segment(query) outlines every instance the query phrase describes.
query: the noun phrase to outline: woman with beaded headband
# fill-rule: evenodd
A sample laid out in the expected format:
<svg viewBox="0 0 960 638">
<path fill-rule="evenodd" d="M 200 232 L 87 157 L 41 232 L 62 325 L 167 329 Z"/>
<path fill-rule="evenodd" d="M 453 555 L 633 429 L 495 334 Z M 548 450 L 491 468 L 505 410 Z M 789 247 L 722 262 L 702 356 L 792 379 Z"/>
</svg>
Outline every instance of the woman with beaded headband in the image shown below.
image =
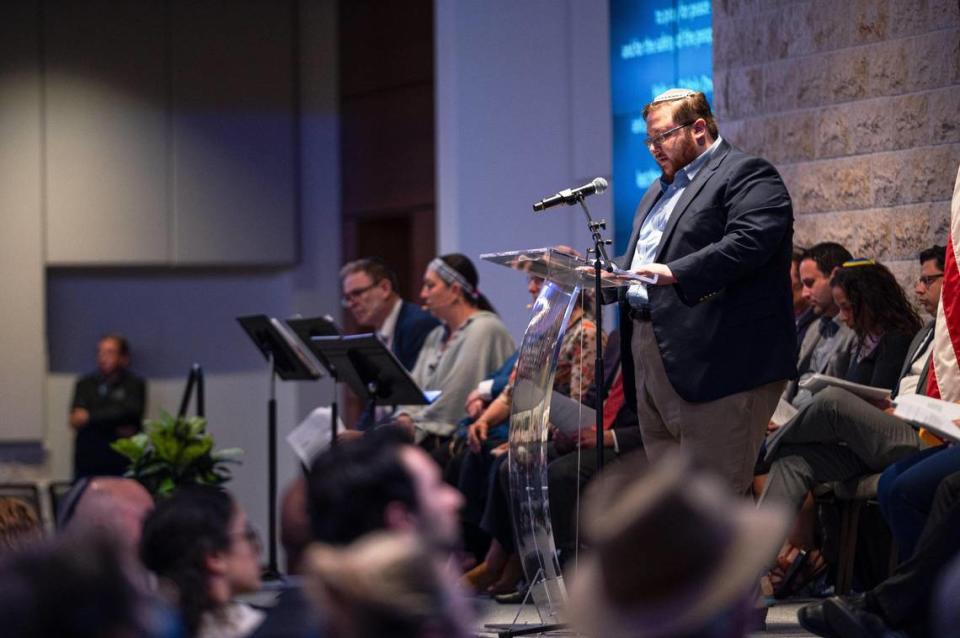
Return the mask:
<svg viewBox="0 0 960 638">
<path fill-rule="evenodd" d="M 463 407 L 467 396 L 476 385 L 502 365 L 515 349 L 513 339 L 487 299 L 479 290 L 477 270 L 467 256 L 456 253 L 438 257 L 429 264 L 424 275 L 421 297 L 425 308 L 442 323 L 428 335 L 412 372 L 412 377 L 424 390 L 441 392 L 437 400 L 427 406 L 402 406 L 395 417 L 395 423 L 411 430 L 418 442 L 430 449 L 443 449 L 463 415 Z"/>
<path fill-rule="evenodd" d="M 878 472 L 917 450 L 920 443 L 912 426 L 867 405 L 865 401 L 842 389 L 828 388 L 814 395 L 813 401 L 784 426 L 787 434 L 767 441 L 770 470 L 764 483 L 761 502 L 783 501 L 798 509 L 806 497 L 800 488 L 807 482 L 844 481 Z M 871 259 L 856 259 L 842 263 L 829 282 L 840 318 L 856 335 L 845 379 L 860 384 L 892 390 L 898 382 L 912 340 L 921 327 L 920 319 L 891 271 Z M 826 570 L 827 564 L 819 548 L 815 547 L 815 516 L 808 514 L 800 516 L 778 554 L 777 565 L 769 574 L 770 586 L 779 587 L 782 596 L 798 591 Z M 892 407 L 888 398 L 872 403 L 877 408 L 886 409 Z"/>
</svg>

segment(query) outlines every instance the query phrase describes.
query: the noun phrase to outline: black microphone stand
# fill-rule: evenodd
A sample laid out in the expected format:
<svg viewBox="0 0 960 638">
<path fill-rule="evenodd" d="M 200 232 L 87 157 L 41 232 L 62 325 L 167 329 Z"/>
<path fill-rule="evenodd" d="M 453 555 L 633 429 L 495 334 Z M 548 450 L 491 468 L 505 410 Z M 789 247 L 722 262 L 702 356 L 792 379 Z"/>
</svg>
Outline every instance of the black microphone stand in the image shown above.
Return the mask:
<svg viewBox="0 0 960 638">
<path fill-rule="evenodd" d="M 613 267 L 607 254 L 605 246 L 612 244 L 612 240 L 604 239 L 601 233 L 606 227 L 606 220 L 594 221 L 585 203 L 583 194 L 578 194 L 576 198 L 587 219 L 587 224 L 593 239 L 594 247 L 587 252 L 594 256 L 594 277 L 595 311 L 597 328 L 595 333 L 596 345 L 595 368 L 594 384 L 596 389 L 595 410 L 597 416 L 596 431 L 596 471 L 600 472 L 603 467 L 604 445 L 603 412 L 606 390 L 604 375 L 602 331 L 602 271 L 613 272 Z"/>
</svg>

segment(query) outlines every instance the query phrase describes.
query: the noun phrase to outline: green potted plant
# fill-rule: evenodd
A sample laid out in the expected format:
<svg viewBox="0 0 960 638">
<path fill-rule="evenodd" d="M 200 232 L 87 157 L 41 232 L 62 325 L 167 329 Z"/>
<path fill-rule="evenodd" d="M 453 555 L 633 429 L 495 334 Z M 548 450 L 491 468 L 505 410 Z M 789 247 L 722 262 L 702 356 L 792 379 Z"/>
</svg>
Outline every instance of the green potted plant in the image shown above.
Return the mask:
<svg viewBox="0 0 960 638">
<path fill-rule="evenodd" d="M 168 496 L 177 487 L 190 484 L 221 485 L 231 479 L 230 463 L 238 463 L 243 451 L 238 448 L 215 450 L 213 438 L 206 430 L 206 419 L 201 417 L 177 418 L 163 411 L 159 419 L 147 421 L 142 432 L 130 437 L 117 440 L 111 446 L 114 450 L 130 459 L 131 463 L 126 475 L 140 482 L 155 498 Z"/>
</svg>

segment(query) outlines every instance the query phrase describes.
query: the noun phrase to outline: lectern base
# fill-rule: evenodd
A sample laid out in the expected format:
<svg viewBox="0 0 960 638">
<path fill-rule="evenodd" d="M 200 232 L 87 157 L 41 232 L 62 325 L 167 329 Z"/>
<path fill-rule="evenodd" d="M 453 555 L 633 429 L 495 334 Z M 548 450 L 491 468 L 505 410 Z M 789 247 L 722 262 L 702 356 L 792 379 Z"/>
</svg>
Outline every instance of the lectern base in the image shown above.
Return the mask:
<svg viewBox="0 0 960 638">
<path fill-rule="evenodd" d="M 497 633 L 498 638 L 511 638 L 517 636 L 540 635 L 546 634 L 559 636 L 560 635 L 575 635 L 572 631 L 563 631 L 563 633 L 556 633 L 569 628 L 566 624 L 555 624 L 549 625 L 534 623 L 509 624 L 505 623 L 494 623 L 484 625 L 484 628 Z"/>
</svg>

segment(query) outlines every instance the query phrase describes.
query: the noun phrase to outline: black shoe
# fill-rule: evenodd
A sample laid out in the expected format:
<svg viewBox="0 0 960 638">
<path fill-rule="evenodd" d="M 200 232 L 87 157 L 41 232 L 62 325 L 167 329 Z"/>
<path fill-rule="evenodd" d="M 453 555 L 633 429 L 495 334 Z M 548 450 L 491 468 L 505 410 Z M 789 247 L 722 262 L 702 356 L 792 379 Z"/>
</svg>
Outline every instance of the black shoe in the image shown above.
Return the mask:
<svg viewBox="0 0 960 638">
<path fill-rule="evenodd" d="M 832 597 L 843 601 L 843 603 L 851 609 L 868 611 L 875 614 L 877 610 L 869 607 L 867 601 L 866 595 L 863 593 L 853 593 L 847 595 Z"/>
<path fill-rule="evenodd" d="M 837 597 L 833 597 L 823 602 L 823 618 L 826 624 L 835 634 L 844 638 L 891 638 L 904 635 L 890 628 L 880 616 L 866 609 L 863 603 L 863 598 L 858 599 Z"/>
<path fill-rule="evenodd" d="M 802 628 L 815 635 L 827 638 L 843 638 L 841 635 L 835 632 L 828 626 L 824 617 L 824 601 L 819 601 L 800 608 L 797 612 L 797 619 Z"/>
</svg>

